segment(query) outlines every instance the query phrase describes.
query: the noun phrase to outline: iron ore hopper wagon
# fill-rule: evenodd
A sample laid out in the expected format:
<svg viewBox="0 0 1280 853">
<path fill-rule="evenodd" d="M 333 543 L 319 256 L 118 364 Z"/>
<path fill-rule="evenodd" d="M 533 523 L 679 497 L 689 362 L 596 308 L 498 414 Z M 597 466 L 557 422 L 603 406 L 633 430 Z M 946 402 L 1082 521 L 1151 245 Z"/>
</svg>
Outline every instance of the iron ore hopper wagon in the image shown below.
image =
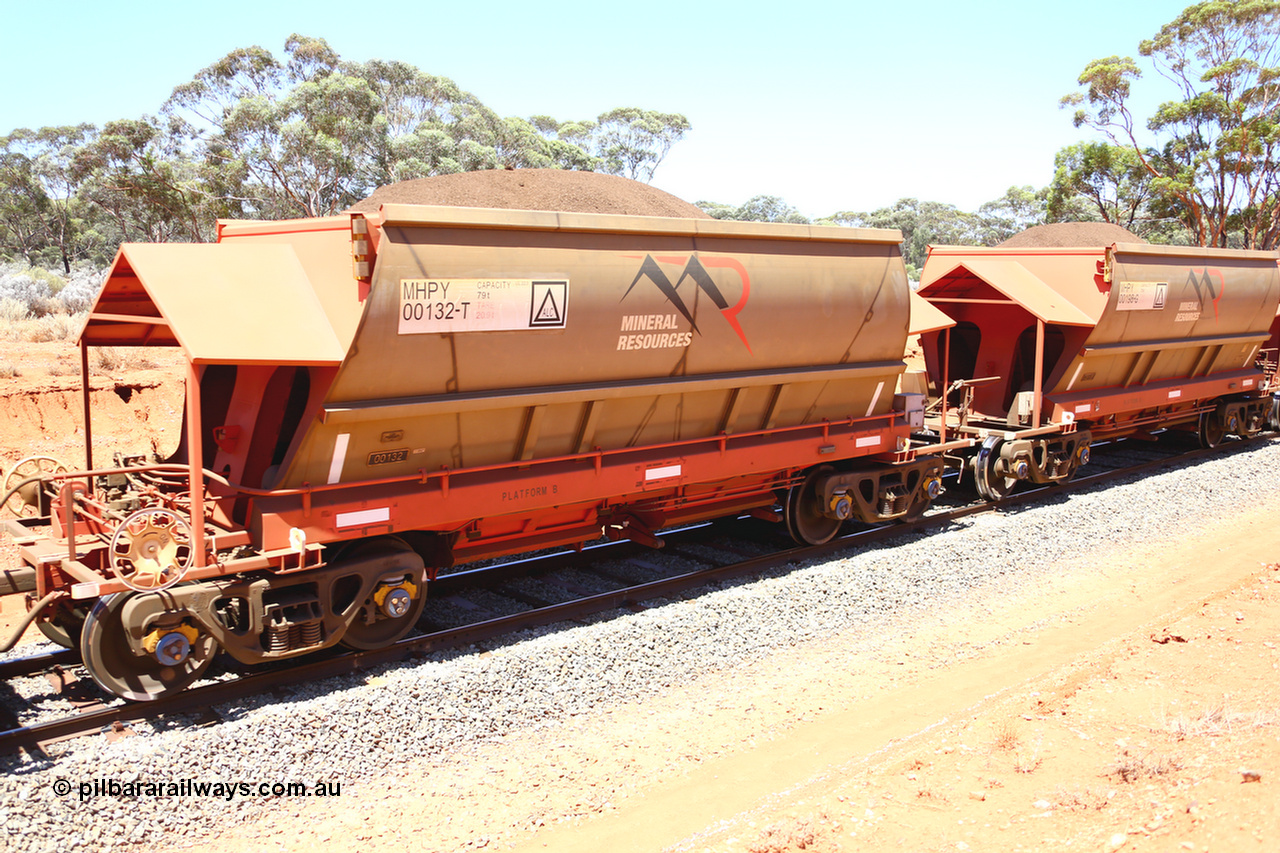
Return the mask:
<svg viewBox="0 0 1280 853">
<path fill-rule="evenodd" d="M 1145 438 L 1162 429 L 1194 431 L 1203 447 L 1214 447 L 1228 434 L 1247 438 L 1280 425 L 1271 392 L 1277 368 L 1273 327 L 1280 294 L 1277 253 L 1119 243 L 1102 248 L 1013 248 L 931 247 L 918 294 L 955 322 L 921 336 L 933 404 L 927 422 L 944 437 L 973 439 L 973 448 L 961 454 L 981 495 L 993 500 L 1009 494 L 1022 480 L 1045 485 L 1068 479 L 1088 458 L 1090 442 L 1127 437 Z"/>
<path fill-rule="evenodd" d="M 222 222 L 216 244 L 123 245 L 80 337 L 83 368 L 94 346 L 180 346 L 188 368 L 183 441 L 170 460 L 94 460 L 86 391 L 86 470 L 15 468 L 5 487 L 32 518 L 8 521 L 25 566 L 3 579 L 7 592 L 33 591 L 32 616 L 49 636 L 81 650 L 88 673 L 107 691 L 130 699 L 153 699 L 183 689 L 199 677 L 219 648 L 246 665 L 333 647 L 380 648 L 407 634 L 423 607 L 427 581 L 454 563 L 610 537 L 655 544 L 661 527 L 742 512 L 782 521 L 802 543 L 827 541 L 847 517 L 871 521 L 914 517 L 939 493 L 943 446 L 912 439 L 924 421 L 924 394 L 898 392 L 912 301 L 895 231 L 559 213 L 387 205 L 378 212 L 290 222 Z M 939 328 L 952 322 L 924 306 Z"/>
</svg>

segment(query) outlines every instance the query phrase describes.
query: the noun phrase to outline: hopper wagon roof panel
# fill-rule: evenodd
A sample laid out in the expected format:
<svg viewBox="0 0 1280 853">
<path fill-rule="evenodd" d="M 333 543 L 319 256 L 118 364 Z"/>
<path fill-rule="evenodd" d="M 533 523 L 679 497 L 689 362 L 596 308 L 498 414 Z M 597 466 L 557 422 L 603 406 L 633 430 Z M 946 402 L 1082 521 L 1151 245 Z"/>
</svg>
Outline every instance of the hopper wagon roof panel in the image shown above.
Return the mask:
<svg viewBox="0 0 1280 853">
<path fill-rule="evenodd" d="M 1055 276 L 1052 284 L 1032 272 L 1018 260 L 971 256 L 948 261 L 942 272 L 929 277 L 928 283 L 921 287 L 920 295 L 926 299 L 961 298 L 976 298 L 984 291 L 988 294 L 993 290 L 1047 323 L 1093 327 L 1099 319 L 1106 300 L 1091 300 L 1087 307 L 1076 303 L 1063 293 L 1062 282 Z"/>
<path fill-rule="evenodd" d="M 284 245 L 172 244 L 127 244 L 123 245 L 80 337 L 90 345 L 145 345 L 180 344 L 191 361 L 201 363 L 340 364 L 345 354 L 293 249 Z"/>
</svg>

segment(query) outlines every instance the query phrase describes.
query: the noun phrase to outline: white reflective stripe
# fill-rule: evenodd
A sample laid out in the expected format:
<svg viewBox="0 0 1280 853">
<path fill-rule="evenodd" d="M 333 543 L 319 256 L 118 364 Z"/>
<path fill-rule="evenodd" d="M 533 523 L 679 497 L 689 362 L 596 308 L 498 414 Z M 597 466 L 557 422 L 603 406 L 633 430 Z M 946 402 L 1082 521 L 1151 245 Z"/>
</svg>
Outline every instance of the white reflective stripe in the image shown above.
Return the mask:
<svg viewBox="0 0 1280 853">
<path fill-rule="evenodd" d="M 1248 379 L 1243 382 L 1243 387 L 1248 388 L 1253 388 L 1255 379 Z"/>
<path fill-rule="evenodd" d="M 855 447 L 859 448 L 871 446 L 879 446 L 881 443 L 881 436 L 877 435 L 869 436 L 857 438 L 855 441 Z"/>
<path fill-rule="evenodd" d="M 645 472 L 645 480 L 650 481 L 672 477 L 680 476 L 682 473 L 682 466 L 681 464 L 648 469 Z"/>
<path fill-rule="evenodd" d="M 1075 413 L 1086 413 L 1092 410 L 1092 403 L 1086 403 L 1075 406 Z"/>
<path fill-rule="evenodd" d="M 327 482 L 329 484 L 333 484 L 339 482 L 344 464 L 349 442 L 350 434 L 343 433 L 338 435 L 336 439 Z"/>
<path fill-rule="evenodd" d="M 1079 377 L 1083 367 L 1083 361 L 1077 367 L 1066 389 L 1066 390 L 1070 391 Z"/>
<path fill-rule="evenodd" d="M 342 528 L 360 526 L 390 521 L 390 507 L 378 508 L 337 514 L 335 518 L 336 528 Z"/>
<path fill-rule="evenodd" d="M 870 417 L 873 413 L 884 386 L 884 382 L 880 381 L 877 386 L 874 394 L 866 413 L 866 417 Z"/>
<path fill-rule="evenodd" d="M 1168 399 L 1176 399 L 1182 397 L 1182 391 L 1183 390 L 1179 389 L 1168 391 Z"/>
<path fill-rule="evenodd" d="M 71 595 L 74 600 L 79 600 L 95 598 L 99 595 L 100 586 L 97 582 L 87 583 L 74 583 L 71 588 Z"/>
</svg>

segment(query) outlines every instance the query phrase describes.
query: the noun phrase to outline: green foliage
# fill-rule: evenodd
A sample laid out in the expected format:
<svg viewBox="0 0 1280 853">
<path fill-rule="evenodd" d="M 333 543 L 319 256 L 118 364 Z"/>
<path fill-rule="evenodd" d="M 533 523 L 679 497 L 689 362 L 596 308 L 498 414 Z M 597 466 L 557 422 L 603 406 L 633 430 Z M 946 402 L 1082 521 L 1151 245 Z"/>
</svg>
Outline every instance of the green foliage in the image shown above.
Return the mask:
<svg viewBox="0 0 1280 853">
<path fill-rule="evenodd" d="M 1131 149 L 1101 142 L 1087 142 L 1064 147 L 1054 157 L 1054 177 L 1049 189 L 1047 212 L 1050 221 L 1077 221 L 1090 219 L 1114 223 L 1132 230 L 1141 217 L 1150 194 L 1149 176 L 1136 154 Z"/>
<path fill-rule="evenodd" d="M 50 295 L 55 296 L 65 287 L 66 281 L 60 276 L 48 270 L 38 267 L 34 267 L 26 271 L 27 275 L 37 282 L 41 283 L 47 288 Z"/>
<path fill-rule="evenodd" d="M 1135 154 L 1147 176 L 1144 187 L 1157 211 L 1178 216 L 1197 245 L 1271 248 L 1280 245 L 1280 3 L 1273 0 L 1208 0 L 1189 7 L 1138 49 L 1174 87 L 1178 98 L 1162 103 L 1145 123 L 1145 130 L 1154 136 L 1154 145 L 1139 138 L 1143 131 L 1129 107 L 1132 82 L 1142 74 L 1133 58 L 1116 56 L 1088 63 L 1078 82 L 1086 89 L 1063 98 L 1063 106 L 1076 106 L 1075 124 L 1097 129 Z M 1108 174 L 1113 181 L 1119 173 L 1094 171 L 1093 175 Z"/>
<path fill-rule="evenodd" d="M 210 229 L 205 210 L 210 193 L 200 184 L 198 167 L 184 156 L 181 147 L 183 127 L 163 124 L 159 119 L 145 116 L 141 119 L 111 121 L 90 135 L 76 153 L 75 171 L 82 181 L 79 197 L 94 207 L 117 239 L 103 242 L 194 240 L 206 239 Z"/>
<path fill-rule="evenodd" d="M 344 209 L 379 185 L 401 180 L 480 169 L 515 168 L 598 169 L 648 177 L 689 125 L 683 117 L 632 109 L 611 111 L 595 122 L 558 122 L 547 116 L 502 118 L 450 79 L 429 75 L 406 63 L 376 60 L 365 63 L 343 63 L 323 40 L 294 35 L 286 42 L 284 63 L 259 47 L 233 51 L 175 90 L 165 110 L 193 128 L 216 194 L 229 204 L 228 214 L 266 218 L 325 215 Z"/>
<path fill-rule="evenodd" d="M 695 204 L 709 215 L 716 219 L 801 224 L 809 224 L 810 220 L 802 215 L 779 197 L 770 195 L 756 195 L 739 207 L 701 200 Z"/>
<path fill-rule="evenodd" d="M 681 114 L 669 114 L 629 107 L 611 110 L 598 117 L 594 131 L 596 154 L 603 159 L 605 172 L 648 182 L 673 144 L 681 139 L 690 128 L 689 120 Z"/>
<path fill-rule="evenodd" d="M 902 255 L 909 268 L 918 269 L 922 267 L 930 245 L 972 245 L 980 243 L 981 223 L 978 215 L 961 211 L 955 205 L 904 197 L 891 206 L 868 212 L 843 211 L 829 218 L 837 224 L 851 227 L 896 228 L 903 233 Z"/>
<path fill-rule="evenodd" d="M 175 88 L 157 116 L 37 130 L 20 129 L 0 139 L 0 259 L 20 260 L 25 266 L 60 266 L 68 274 L 79 260 L 105 265 L 121 241 L 196 241 L 210 239 L 218 217 L 269 219 L 318 216 L 339 212 L 385 183 L 477 169 L 550 168 L 609 171 L 648 179 L 689 125 L 683 116 L 629 108 L 607 112 L 594 121 L 559 122 L 547 116 L 502 118 L 452 81 L 398 61 L 346 62 L 322 39 L 294 34 L 285 43 L 282 58 L 258 46 L 235 49 Z"/>
<path fill-rule="evenodd" d="M 555 166 L 560 168 L 599 171 L 648 182 L 674 143 L 680 140 L 690 128 L 689 120 L 682 115 L 661 113 L 634 108 L 619 108 L 602 114 L 595 120 L 571 120 L 561 122 L 550 116 L 537 114 L 526 123 L 549 143 L 549 153 Z"/>
<path fill-rule="evenodd" d="M 79 126 L 49 127 L 36 131 L 20 129 L 0 139 L 0 257 L 23 260 L 32 265 L 59 265 L 68 273 L 76 260 L 95 258 L 100 239 L 92 221 L 92 212 L 79 196 L 84 179 L 75 161 L 93 130 L 93 125 L 84 124 Z"/>
<path fill-rule="evenodd" d="M 1048 188 L 1037 190 L 1030 186 L 1014 187 L 1009 188 L 1001 198 L 987 202 L 980 206 L 978 213 L 979 232 L 977 244 L 990 246 L 997 245 L 1023 230 L 1046 223 Z"/>
<path fill-rule="evenodd" d="M 966 245 L 993 246 L 1028 228 L 1045 223 L 1049 188 L 1037 190 L 1029 186 L 1009 187 L 1003 197 L 982 204 L 976 213 L 963 211 L 954 205 L 911 198 L 901 199 L 892 206 L 868 212 L 842 211 L 824 220 L 842 226 L 897 229 L 903 233 L 902 255 L 912 281 L 918 279 L 931 245 Z"/>
</svg>

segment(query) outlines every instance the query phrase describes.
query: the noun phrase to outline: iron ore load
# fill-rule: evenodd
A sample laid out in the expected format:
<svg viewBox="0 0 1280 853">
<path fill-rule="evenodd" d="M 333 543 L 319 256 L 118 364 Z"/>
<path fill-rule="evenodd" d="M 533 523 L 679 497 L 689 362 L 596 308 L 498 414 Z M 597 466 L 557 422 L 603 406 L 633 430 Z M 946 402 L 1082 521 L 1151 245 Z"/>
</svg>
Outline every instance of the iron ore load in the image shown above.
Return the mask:
<svg viewBox="0 0 1280 853">
<path fill-rule="evenodd" d="M 220 649 L 246 665 L 300 655 L 336 644 L 372 649 L 395 642 L 413 627 L 436 572 L 461 562 L 553 546 L 576 546 L 605 536 L 658 545 L 662 527 L 744 512 L 782 522 L 800 542 L 826 542 L 847 518 L 875 521 L 917 517 L 940 491 L 943 457 L 911 435 L 923 424 L 924 396 L 898 392 L 912 301 L 896 232 L 631 216 L 386 204 L 379 211 L 292 222 L 222 222 L 214 245 L 123 245 L 80 337 L 83 366 L 95 346 L 180 346 L 188 368 L 184 439 L 172 459 L 93 460 L 87 394 L 85 470 L 18 464 L 6 479 L 7 501 L 28 517 L 7 522 L 26 567 L 5 580 L 8 591 L 31 591 L 31 617 L 53 639 L 80 648 L 86 668 L 102 689 L 129 699 L 157 699 L 194 683 Z"/>
</svg>

